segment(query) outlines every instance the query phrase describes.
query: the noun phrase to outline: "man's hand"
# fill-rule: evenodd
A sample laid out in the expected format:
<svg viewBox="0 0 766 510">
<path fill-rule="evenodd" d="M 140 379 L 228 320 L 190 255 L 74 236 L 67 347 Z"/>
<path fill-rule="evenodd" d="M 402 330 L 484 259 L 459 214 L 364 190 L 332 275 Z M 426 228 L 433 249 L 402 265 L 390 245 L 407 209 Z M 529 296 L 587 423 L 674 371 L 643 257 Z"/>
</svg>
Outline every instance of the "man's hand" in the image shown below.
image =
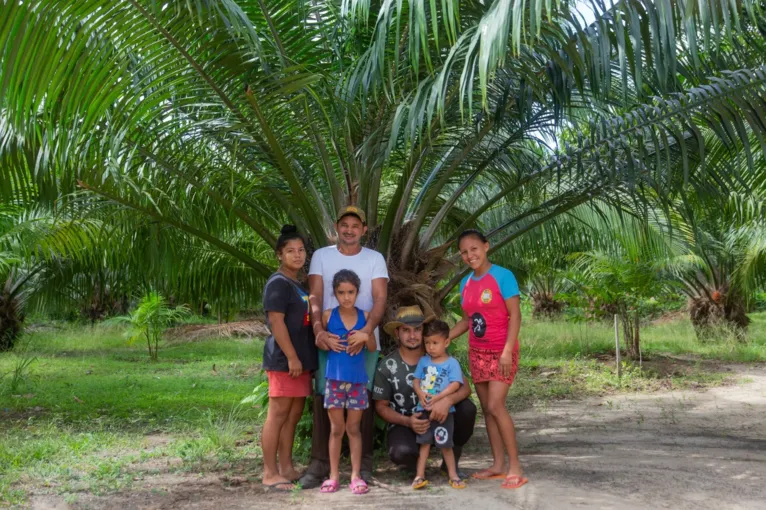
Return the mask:
<svg viewBox="0 0 766 510">
<path fill-rule="evenodd" d="M 432 401 L 429 407 L 425 409 L 430 410 L 430 419 L 438 422 L 441 424 L 443 424 L 449 414 L 450 404 L 447 399 L 443 399 L 436 401 Z"/>
<path fill-rule="evenodd" d="M 414 413 L 410 417 L 410 428 L 417 434 L 422 434 L 426 432 L 429 428 L 430 424 L 430 420 L 421 418 L 421 413 Z"/>
<path fill-rule="evenodd" d="M 333 334 L 331 334 L 324 330 L 323 330 L 316 334 L 315 340 L 315 344 L 321 349 L 326 350 L 331 350 L 335 352 L 343 352 L 345 348 L 344 344 L 340 340 L 340 336 Z"/>
<path fill-rule="evenodd" d="M 289 373 L 292 378 L 297 378 L 302 374 L 303 370 L 302 364 L 300 360 L 296 357 L 292 359 L 288 359 L 288 369 Z"/>
<path fill-rule="evenodd" d="M 349 333 L 348 340 L 348 347 L 346 348 L 346 352 L 351 355 L 355 355 L 361 352 L 369 338 L 369 334 L 361 330 L 354 330 Z"/>
<path fill-rule="evenodd" d="M 511 349 L 505 348 L 499 360 L 499 369 L 501 373 L 504 378 L 508 378 L 511 374 L 513 363 L 513 353 Z"/>
</svg>

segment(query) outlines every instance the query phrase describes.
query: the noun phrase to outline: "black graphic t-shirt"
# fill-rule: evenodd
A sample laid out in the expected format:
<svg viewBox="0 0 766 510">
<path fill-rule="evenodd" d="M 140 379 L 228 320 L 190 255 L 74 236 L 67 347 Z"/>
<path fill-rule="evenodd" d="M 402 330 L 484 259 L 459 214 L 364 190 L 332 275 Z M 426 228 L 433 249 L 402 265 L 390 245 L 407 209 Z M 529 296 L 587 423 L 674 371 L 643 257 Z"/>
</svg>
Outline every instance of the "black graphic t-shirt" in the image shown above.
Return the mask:
<svg viewBox="0 0 766 510">
<path fill-rule="evenodd" d="M 268 279 L 263 292 L 263 304 L 265 312 L 279 312 L 285 315 L 284 320 L 291 340 L 304 370 L 313 371 L 317 369 L 318 361 L 317 349 L 315 345 L 313 331 L 310 325 L 309 314 L 308 295 L 297 283 L 280 273 L 276 273 Z M 288 371 L 288 360 L 272 334 L 266 340 L 264 348 L 262 368 L 267 370 L 284 372 Z M 271 332 L 271 325 L 267 315 L 267 326 Z"/>
<path fill-rule="evenodd" d="M 373 395 L 373 400 L 386 400 L 390 402 L 390 407 L 404 416 L 410 416 L 418 403 L 418 399 L 413 388 L 413 382 L 417 365 L 409 365 L 404 362 L 398 349 L 380 361 L 376 370 L 374 382 Z"/>
</svg>

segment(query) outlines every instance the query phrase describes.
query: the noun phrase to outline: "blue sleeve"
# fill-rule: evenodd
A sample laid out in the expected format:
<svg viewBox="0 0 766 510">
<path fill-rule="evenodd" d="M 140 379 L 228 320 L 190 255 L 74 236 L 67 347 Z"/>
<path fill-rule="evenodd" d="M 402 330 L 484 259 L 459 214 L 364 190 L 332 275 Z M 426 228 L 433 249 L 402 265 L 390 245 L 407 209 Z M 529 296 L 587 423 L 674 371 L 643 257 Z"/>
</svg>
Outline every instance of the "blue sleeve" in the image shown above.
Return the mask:
<svg viewBox="0 0 766 510">
<path fill-rule="evenodd" d="M 462 306 L 463 300 L 463 291 L 468 280 L 469 277 L 470 279 L 470 274 L 469 274 L 461 280 L 459 288 L 460 298 L 460 302 Z"/>
<path fill-rule="evenodd" d="M 448 371 L 449 383 L 456 382 L 463 384 L 463 377 L 461 368 L 459 362 L 454 358 L 450 358 L 449 368 Z"/>
<path fill-rule="evenodd" d="M 504 300 L 519 295 L 519 287 L 516 279 L 513 273 L 508 269 L 493 265 L 490 271 L 497 282 Z"/>
</svg>

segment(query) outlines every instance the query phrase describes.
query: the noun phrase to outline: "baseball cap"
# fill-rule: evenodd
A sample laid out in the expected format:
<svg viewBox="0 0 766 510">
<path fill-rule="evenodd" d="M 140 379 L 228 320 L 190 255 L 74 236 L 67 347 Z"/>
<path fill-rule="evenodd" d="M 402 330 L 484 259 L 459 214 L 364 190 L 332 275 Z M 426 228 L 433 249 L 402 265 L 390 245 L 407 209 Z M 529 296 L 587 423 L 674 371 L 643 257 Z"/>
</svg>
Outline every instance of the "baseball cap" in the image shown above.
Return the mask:
<svg viewBox="0 0 766 510">
<path fill-rule="evenodd" d="M 353 205 L 349 205 L 339 210 L 336 221 L 341 221 L 339 220 L 348 215 L 353 215 L 357 217 L 361 220 L 363 224 L 366 224 L 366 216 L 364 212 L 359 208 Z"/>
</svg>

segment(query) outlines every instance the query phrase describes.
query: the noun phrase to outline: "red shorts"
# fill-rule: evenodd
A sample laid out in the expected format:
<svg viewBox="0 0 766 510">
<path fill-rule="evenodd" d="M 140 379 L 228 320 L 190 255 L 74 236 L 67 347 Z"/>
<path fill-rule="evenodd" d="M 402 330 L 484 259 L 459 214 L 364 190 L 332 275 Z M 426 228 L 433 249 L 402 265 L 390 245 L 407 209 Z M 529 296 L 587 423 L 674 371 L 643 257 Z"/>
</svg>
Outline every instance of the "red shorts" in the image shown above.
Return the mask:
<svg viewBox="0 0 766 510">
<path fill-rule="evenodd" d="M 512 386 L 518 367 L 519 357 L 519 353 L 518 349 L 513 350 L 512 367 L 509 377 L 504 377 L 499 368 L 499 360 L 503 351 L 484 349 L 473 347 L 469 347 L 469 363 L 472 379 L 474 383 L 480 383 L 492 381 L 500 381 Z"/>
<path fill-rule="evenodd" d="M 311 373 L 308 371 L 303 371 L 299 377 L 294 378 L 290 376 L 289 372 L 273 371 L 266 371 L 267 375 L 269 390 L 269 397 L 307 397 L 311 395 Z"/>
</svg>

